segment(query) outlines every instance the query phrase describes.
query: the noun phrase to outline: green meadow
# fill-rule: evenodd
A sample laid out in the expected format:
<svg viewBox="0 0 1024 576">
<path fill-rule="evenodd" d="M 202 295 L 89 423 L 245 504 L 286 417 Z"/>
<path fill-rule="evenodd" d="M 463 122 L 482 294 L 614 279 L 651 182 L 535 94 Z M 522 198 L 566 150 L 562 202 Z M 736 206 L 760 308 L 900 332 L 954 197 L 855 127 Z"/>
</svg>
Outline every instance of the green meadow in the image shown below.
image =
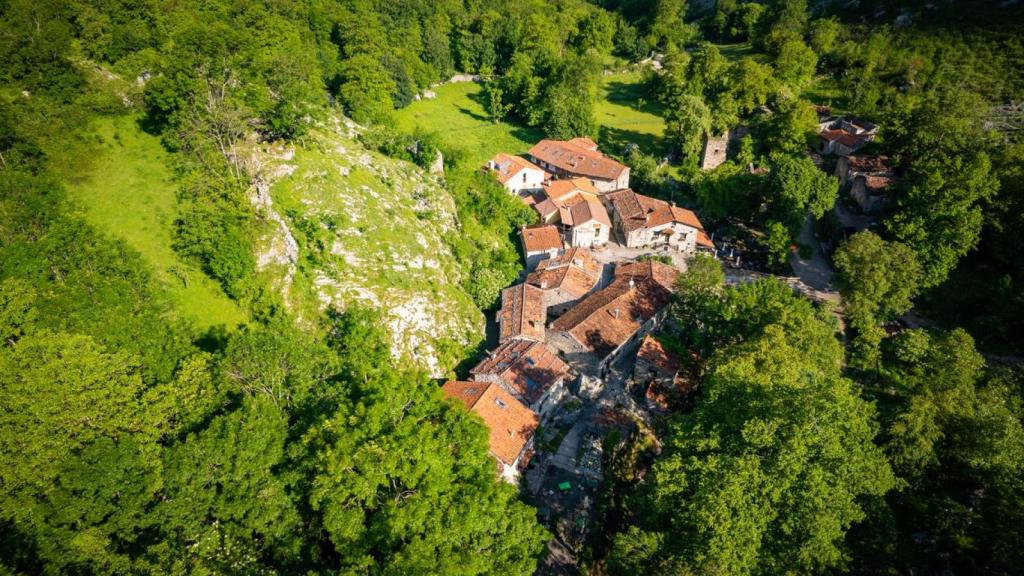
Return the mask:
<svg viewBox="0 0 1024 576">
<path fill-rule="evenodd" d="M 523 153 L 544 135 L 541 131 L 511 122 L 493 122 L 487 116 L 483 106 L 481 85 L 474 83 L 457 83 L 440 86 L 434 89 L 437 95 L 435 99 L 417 101 L 395 113 L 396 126 L 407 133 L 419 129 L 440 135 L 449 147 L 459 149 L 473 164 L 483 164 L 497 152 Z M 657 155 L 663 153 L 663 140 L 664 122 L 660 114 L 660 105 L 645 97 L 639 71 L 603 76 L 595 112 L 599 133 L 599 142 L 606 152 L 620 153 L 625 143 L 636 143 L 645 152 Z"/>
<path fill-rule="evenodd" d="M 172 248 L 172 231 L 177 208 L 176 188 L 170 166 L 170 157 L 157 138 L 142 131 L 131 117 L 106 118 L 96 120 L 85 140 L 89 145 L 90 162 L 79 164 L 73 177 L 65 172 L 65 178 L 71 197 L 89 222 L 105 233 L 120 239 L 139 252 L 150 265 L 152 273 L 166 288 L 177 309 L 200 329 L 223 324 L 232 327 L 246 321 L 246 316 L 236 303 L 225 295 L 218 284 L 209 278 L 198 268 L 183 261 Z"/>
</svg>

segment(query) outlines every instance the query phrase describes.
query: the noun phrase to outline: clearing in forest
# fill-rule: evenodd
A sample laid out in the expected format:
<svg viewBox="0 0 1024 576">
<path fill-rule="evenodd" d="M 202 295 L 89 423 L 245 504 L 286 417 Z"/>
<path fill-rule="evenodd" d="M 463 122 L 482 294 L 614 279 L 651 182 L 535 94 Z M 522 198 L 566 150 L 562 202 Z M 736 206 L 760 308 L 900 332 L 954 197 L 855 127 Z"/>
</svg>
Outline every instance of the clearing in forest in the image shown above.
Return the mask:
<svg viewBox="0 0 1024 576">
<path fill-rule="evenodd" d="M 114 118 L 107 117 L 95 121 L 87 141 L 90 147 L 91 160 L 87 168 L 73 178 L 65 178 L 71 197 L 80 208 L 88 221 L 102 231 L 122 240 L 141 254 L 155 276 L 166 288 L 171 300 L 179 311 L 201 329 L 219 325 L 233 327 L 246 321 L 246 314 L 221 289 L 219 285 L 196 267 L 183 261 L 172 248 L 173 223 L 177 213 L 176 187 L 169 164 L 169 154 L 161 145 L 159 139 L 142 131 L 132 117 L 123 116 Z"/>
<path fill-rule="evenodd" d="M 543 137 L 542 131 L 510 121 L 495 123 L 487 116 L 482 99 L 482 87 L 479 83 L 465 82 L 434 87 L 436 98 L 416 101 L 395 113 L 397 128 L 410 134 L 417 128 L 440 136 L 447 146 L 459 150 L 471 165 L 482 165 L 498 152 L 522 154 Z M 665 151 L 662 137 L 664 126 L 660 104 L 644 96 L 641 74 L 637 71 L 603 76 L 594 111 L 599 129 L 599 142 L 604 152 L 619 155 L 626 142 L 636 143 L 646 153 L 660 156 Z"/>
</svg>

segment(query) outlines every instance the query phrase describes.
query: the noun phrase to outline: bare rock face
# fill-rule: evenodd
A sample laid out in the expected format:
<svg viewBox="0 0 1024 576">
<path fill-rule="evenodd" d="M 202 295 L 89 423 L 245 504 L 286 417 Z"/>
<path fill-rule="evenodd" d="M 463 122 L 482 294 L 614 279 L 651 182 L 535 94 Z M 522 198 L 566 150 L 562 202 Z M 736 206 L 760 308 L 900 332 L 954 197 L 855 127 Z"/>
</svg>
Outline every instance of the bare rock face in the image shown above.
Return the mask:
<svg viewBox="0 0 1024 576">
<path fill-rule="evenodd" d="M 359 126 L 334 118 L 312 131 L 301 148 L 286 150 L 265 149 L 251 197 L 265 221 L 257 256 L 261 268 L 274 276 L 288 306 L 301 318 L 304 310 L 365 305 L 381 309 L 392 334 L 392 353 L 396 361 L 411 361 L 438 377 L 443 376 L 455 360 L 451 351 L 478 342 L 483 336 L 484 318 L 460 285 L 464 274 L 445 240 L 460 232 L 453 199 L 436 179 L 417 167 L 367 150 L 354 137 Z M 443 158 L 439 155 L 434 164 L 443 172 Z"/>
<path fill-rule="evenodd" d="M 437 150 L 434 159 L 429 168 L 429 174 L 442 175 L 444 174 L 444 160 L 443 155 L 440 150 Z"/>
</svg>

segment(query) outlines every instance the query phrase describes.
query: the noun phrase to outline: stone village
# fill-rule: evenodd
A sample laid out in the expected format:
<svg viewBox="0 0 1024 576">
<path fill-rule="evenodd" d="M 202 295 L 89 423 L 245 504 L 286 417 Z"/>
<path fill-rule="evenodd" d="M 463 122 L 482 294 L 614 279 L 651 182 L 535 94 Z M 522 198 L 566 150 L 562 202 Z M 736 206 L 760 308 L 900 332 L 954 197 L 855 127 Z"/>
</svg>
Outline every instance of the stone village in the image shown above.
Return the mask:
<svg viewBox="0 0 1024 576">
<path fill-rule="evenodd" d="M 525 496 L 535 504 L 562 541 L 570 546 L 582 541 L 602 477 L 601 438 L 623 418 L 644 423 L 668 409 L 668 398 L 685 399 L 695 386 L 681 359 L 655 336 L 666 317 L 678 274 L 686 269 L 686 259 L 700 251 L 718 256 L 715 244 L 693 211 L 630 190 L 628 167 L 601 153 L 596 143 L 585 137 L 565 141 L 541 140 L 524 157 L 500 153 L 482 167 L 536 213 L 536 223 L 518 231 L 526 267 L 520 282 L 503 290 L 496 319 L 499 342 L 471 371 L 469 380 L 444 383 L 443 393 L 478 415 L 489 429 L 489 447 L 501 479 L 522 485 Z M 809 155 L 834 154 L 840 157 L 834 174 L 865 214 L 876 212 L 894 175 L 886 157 L 852 155 L 872 139 L 878 126 L 858 119 L 833 117 L 819 108 L 819 144 Z M 725 160 L 727 146 L 743 128 L 706 141 L 702 169 L 711 169 Z"/>
</svg>

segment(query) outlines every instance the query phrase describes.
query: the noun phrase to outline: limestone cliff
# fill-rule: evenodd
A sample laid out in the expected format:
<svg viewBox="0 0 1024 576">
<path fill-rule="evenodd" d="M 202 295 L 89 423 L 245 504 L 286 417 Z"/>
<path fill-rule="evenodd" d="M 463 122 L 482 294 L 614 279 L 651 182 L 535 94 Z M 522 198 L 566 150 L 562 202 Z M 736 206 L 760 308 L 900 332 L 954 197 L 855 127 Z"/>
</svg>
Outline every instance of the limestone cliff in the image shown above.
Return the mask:
<svg viewBox="0 0 1024 576">
<path fill-rule="evenodd" d="M 437 179 L 416 166 L 369 151 L 356 139 L 355 126 L 341 119 L 334 119 L 312 130 L 300 145 L 286 148 L 268 147 L 260 154 L 258 176 L 251 197 L 265 225 L 258 246 L 258 263 L 270 274 L 288 306 L 300 317 L 312 307 L 322 310 L 331 307 L 342 309 L 357 302 L 383 310 L 393 335 L 392 352 L 397 362 L 408 357 L 438 377 L 451 367 L 464 346 L 474 344 L 483 337 L 484 318 L 459 285 L 463 272 L 445 242 L 445 236 L 460 233 L 453 200 Z"/>
</svg>

